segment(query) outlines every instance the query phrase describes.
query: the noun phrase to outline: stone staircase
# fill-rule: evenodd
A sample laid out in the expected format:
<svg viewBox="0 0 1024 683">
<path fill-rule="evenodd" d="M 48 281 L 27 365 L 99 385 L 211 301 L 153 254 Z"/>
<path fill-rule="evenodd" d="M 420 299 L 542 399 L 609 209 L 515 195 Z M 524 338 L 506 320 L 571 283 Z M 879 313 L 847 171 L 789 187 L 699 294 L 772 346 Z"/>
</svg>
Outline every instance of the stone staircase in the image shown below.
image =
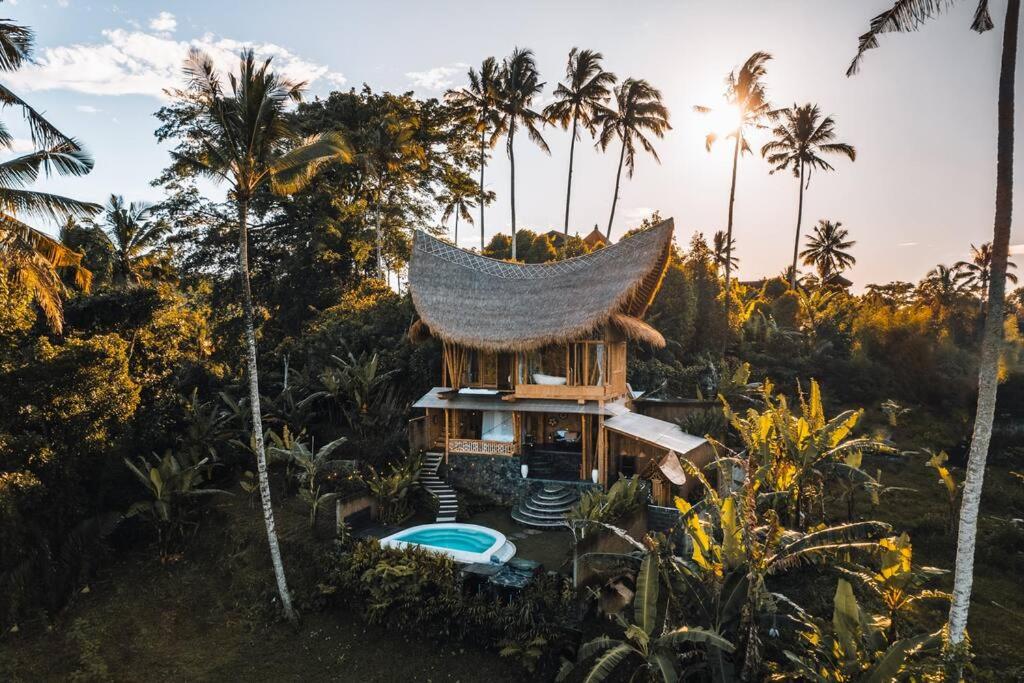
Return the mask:
<svg viewBox="0 0 1024 683">
<path fill-rule="evenodd" d="M 512 512 L 512 517 L 517 523 L 536 528 L 550 528 L 563 526 L 566 513 L 570 510 L 577 500 L 578 496 L 576 488 L 572 486 L 566 486 L 551 482 L 546 482 L 543 487 L 524 497 L 516 508 Z"/>
<path fill-rule="evenodd" d="M 426 453 L 419 472 L 418 481 L 426 490 L 438 500 L 439 504 L 436 522 L 455 522 L 458 511 L 458 501 L 456 492 L 443 480 L 438 475 L 438 470 L 443 456 L 439 453 Z"/>
</svg>

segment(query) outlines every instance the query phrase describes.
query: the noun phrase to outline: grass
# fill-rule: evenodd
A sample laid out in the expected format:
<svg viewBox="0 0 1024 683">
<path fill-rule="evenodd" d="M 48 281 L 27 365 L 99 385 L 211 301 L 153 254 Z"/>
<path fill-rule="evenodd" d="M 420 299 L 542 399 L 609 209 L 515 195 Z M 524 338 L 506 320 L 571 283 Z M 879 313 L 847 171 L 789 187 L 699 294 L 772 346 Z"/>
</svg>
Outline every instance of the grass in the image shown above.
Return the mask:
<svg viewBox="0 0 1024 683">
<path fill-rule="evenodd" d="M 0 681 L 253 680 L 296 681 L 336 680 L 385 681 L 512 681 L 520 678 L 516 665 L 493 652 L 394 633 L 365 624 L 359 615 L 336 610 L 317 612 L 314 598 L 316 569 L 303 506 L 293 498 L 276 505 L 289 579 L 303 617 L 298 629 L 278 620 L 270 606 L 275 594 L 260 513 L 241 498 L 216 506 L 189 550 L 173 562 L 161 563 L 151 548 L 121 552 L 65 609 L 50 629 L 31 625 L 0 640 Z"/>
</svg>

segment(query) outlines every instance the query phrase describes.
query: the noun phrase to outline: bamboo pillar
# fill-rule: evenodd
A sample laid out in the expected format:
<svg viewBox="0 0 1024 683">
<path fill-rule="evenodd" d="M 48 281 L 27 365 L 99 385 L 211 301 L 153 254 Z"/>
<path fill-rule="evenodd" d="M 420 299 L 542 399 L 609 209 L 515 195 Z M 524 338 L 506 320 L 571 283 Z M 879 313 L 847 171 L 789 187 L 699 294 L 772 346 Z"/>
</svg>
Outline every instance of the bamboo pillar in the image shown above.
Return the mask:
<svg viewBox="0 0 1024 683">
<path fill-rule="evenodd" d="M 604 402 L 602 399 L 599 403 L 598 429 L 597 458 L 597 468 L 599 473 L 598 478 L 599 482 L 603 487 L 607 488 L 608 473 L 607 472 L 608 463 L 607 452 L 607 437 L 604 425 Z"/>
<path fill-rule="evenodd" d="M 444 426 L 444 460 L 446 465 L 448 464 L 449 460 L 449 411 L 446 407 L 444 410 L 445 419 Z"/>
</svg>

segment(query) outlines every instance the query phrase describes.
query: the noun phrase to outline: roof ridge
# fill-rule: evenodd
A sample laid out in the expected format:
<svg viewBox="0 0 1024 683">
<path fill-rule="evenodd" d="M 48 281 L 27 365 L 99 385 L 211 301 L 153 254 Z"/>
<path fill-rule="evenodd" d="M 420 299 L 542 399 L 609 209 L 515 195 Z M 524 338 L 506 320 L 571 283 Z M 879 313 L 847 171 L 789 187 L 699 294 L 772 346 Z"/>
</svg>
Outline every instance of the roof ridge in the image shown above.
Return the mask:
<svg viewBox="0 0 1024 683">
<path fill-rule="evenodd" d="M 460 248 L 420 230 L 414 232 L 413 251 L 421 251 L 470 270 L 505 279 L 523 280 L 528 279 L 544 279 L 578 271 L 620 256 L 634 254 L 650 240 L 659 238 L 662 231 L 672 231 L 673 221 L 669 218 L 648 229 L 597 250 L 567 259 L 537 264 L 522 263 L 500 260 Z"/>
</svg>

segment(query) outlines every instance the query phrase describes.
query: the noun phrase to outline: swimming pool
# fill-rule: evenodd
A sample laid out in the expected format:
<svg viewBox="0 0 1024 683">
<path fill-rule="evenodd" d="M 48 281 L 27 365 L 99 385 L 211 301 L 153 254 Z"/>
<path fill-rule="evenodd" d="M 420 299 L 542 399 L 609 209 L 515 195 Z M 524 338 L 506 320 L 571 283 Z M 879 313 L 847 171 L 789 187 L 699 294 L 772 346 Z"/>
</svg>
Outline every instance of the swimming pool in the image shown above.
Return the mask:
<svg viewBox="0 0 1024 683">
<path fill-rule="evenodd" d="M 477 525 L 456 523 L 437 523 L 411 527 L 380 540 L 380 544 L 385 547 L 401 548 L 410 545 L 417 545 L 425 549 L 444 554 L 459 562 L 466 563 L 492 563 L 503 564 L 515 555 L 516 548 L 501 532 Z"/>
</svg>

